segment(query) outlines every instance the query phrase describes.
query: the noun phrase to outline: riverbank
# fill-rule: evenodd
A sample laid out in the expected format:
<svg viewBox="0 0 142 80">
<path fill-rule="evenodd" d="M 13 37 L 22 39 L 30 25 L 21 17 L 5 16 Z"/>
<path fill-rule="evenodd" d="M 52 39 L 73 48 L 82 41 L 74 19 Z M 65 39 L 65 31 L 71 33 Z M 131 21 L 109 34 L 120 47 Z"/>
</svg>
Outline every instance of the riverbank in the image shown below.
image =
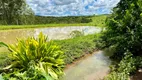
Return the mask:
<svg viewBox="0 0 142 80">
<path fill-rule="evenodd" d="M 88 52 L 88 54 L 93 53 L 93 52 L 96 48 L 95 44 L 96 45 L 97 44 L 93 41 L 98 38 L 95 36 L 98 34 L 91 34 L 93 35 L 89 35 L 77 37 L 69 39 L 61 40 L 57 40 L 53 41 L 56 43 L 54 44 L 60 45 L 62 50 L 65 54 L 66 60 L 65 58 L 65 63 L 68 64 L 72 63 L 73 62 L 77 59 L 78 59 L 83 56 L 87 54 Z"/>
</svg>

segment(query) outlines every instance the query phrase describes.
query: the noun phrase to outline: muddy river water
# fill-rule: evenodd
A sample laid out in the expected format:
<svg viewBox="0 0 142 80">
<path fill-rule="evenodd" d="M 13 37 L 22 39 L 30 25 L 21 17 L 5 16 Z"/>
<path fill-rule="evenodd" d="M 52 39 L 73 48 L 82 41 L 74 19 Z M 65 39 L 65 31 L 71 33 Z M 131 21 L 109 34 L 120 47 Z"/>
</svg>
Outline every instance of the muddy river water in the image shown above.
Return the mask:
<svg viewBox="0 0 142 80">
<path fill-rule="evenodd" d="M 27 38 L 28 36 L 32 36 L 36 37 L 40 32 L 42 32 L 46 35 L 47 35 L 49 39 L 54 39 L 52 40 L 59 39 L 64 39 L 72 37 L 70 35 L 71 32 L 76 30 L 79 31 L 83 32 L 85 35 L 90 34 L 97 33 L 101 31 L 102 29 L 100 28 L 88 26 L 77 27 L 75 26 L 71 26 L 69 27 L 54 27 L 44 28 L 28 29 L 23 29 L 7 30 L 1 30 L 0 33 L 0 41 L 7 43 L 12 43 L 16 42 L 16 38 Z"/>
</svg>

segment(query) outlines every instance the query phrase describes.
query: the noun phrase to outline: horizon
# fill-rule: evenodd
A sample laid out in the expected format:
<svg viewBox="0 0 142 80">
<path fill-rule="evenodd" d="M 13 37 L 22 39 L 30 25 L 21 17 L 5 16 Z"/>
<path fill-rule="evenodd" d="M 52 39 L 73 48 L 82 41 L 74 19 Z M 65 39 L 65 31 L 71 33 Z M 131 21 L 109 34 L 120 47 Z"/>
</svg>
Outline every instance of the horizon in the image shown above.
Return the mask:
<svg viewBox="0 0 142 80">
<path fill-rule="evenodd" d="M 106 15 L 110 15 L 112 13 L 108 14 L 97 14 L 85 15 L 78 15 L 72 16 L 74 15 L 66 16 L 54 16 L 50 15 L 52 16 L 48 15 L 50 16 L 46 15 L 48 16 L 40 15 L 36 15 L 34 16 L 45 17 L 81 17 L 94 16 L 101 16 Z"/>
<path fill-rule="evenodd" d="M 69 1 L 65 0 L 41 0 L 43 1 L 37 0 L 26 0 L 28 5 L 31 7 L 35 14 L 35 15 L 40 16 L 51 16 L 55 17 L 70 16 L 86 16 L 95 15 L 110 14 L 112 13 L 112 10 L 117 4 L 120 0 L 67 0 Z"/>
</svg>

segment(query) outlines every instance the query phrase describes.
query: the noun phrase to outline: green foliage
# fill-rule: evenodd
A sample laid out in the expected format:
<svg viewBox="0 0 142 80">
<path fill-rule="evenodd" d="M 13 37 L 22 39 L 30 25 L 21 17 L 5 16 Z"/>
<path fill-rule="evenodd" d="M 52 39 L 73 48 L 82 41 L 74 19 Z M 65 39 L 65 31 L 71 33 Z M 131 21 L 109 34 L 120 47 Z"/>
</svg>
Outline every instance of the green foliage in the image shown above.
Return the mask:
<svg viewBox="0 0 142 80">
<path fill-rule="evenodd" d="M 129 52 L 128 52 L 124 54 L 127 56 L 124 57 L 118 65 L 118 67 L 114 68 L 114 70 L 104 79 L 107 80 L 128 80 L 131 73 L 134 73 L 136 69 L 136 65 L 139 65 L 135 63 L 139 60 L 135 60 L 137 59 L 133 58 L 133 55 Z"/>
<path fill-rule="evenodd" d="M 6 44 L 2 42 L 0 42 L 0 47 L 4 47 L 2 46 L 8 47 L 7 44 Z"/>
<path fill-rule="evenodd" d="M 125 74 L 127 73 L 122 72 L 122 73 L 113 72 L 107 76 L 108 77 L 103 80 L 129 80 L 129 75 Z"/>
<path fill-rule="evenodd" d="M 73 39 L 59 40 L 55 41 L 56 44 L 61 45 L 61 49 L 65 52 L 65 58 L 66 56 L 65 61 L 66 64 L 71 63 L 76 59 L 77 59 L 83 56 L 87 53 L 91 53 L 90 54 L 95 50 L 95 42 L 92 40 L 94 40 L 94 36 L 96 35 L 86 35 L 88 36 L 83 36 L 72 38 Z"/>
<path fill-rule="evenodd" d="M 137 55 L 141 55 L 142 47 L 142 24 L 142 20 L 141 15 L 142 11 L 141 0 L 122 0 L 118 3 L 117 7 L 115 7 L 113 11 L 114 11 L 112 15 L 107 19 L 107 24 L 108 26 L 106 30 L 107 30 L 102 37 L 102 41 L 100 41 L 103 45 L 104 43 L 104 47 L 109 47 L 115 45 L 117 50 L 115 54 L 115 58 L 123 58 L 124 54 L 122 53 L 124 53 L 128 50 L 133 53 L 131 54 Z"/>
<path fill-rule="evenodd" d="M 14 45 L 10 45 L 9 48 L 12 53 L 9 55 L 12 60 L 12 61 L 11 65 L 3 69 L 6 70 L 11 70 L 8 73 L 4 74 L 5 79 L 13 78 L 18 79 L 38 80 L 42 78 L 45 78 L 42 80 L 52 80 L 57 79 L 63 74 L 64 60 L 64 55 L 62 51 L 61 51 L 59 46 L 55 45 L 53 45 L 52 41 L 48 42 L 47 41 L 47 37 L 46 37 L 41 33 L 40 33 L 37 39 L 32 37 L 33 38 L 29 38 L 26 40 L 18 40 L 18 44 Z M 38 77 L 40 78 L 37 78 Z M 29 79 L 30 78 L 32 79 Z"/>
<path fill-rule="evenodd" d="M 126 55 L 119 64 L 118 67 L 119 65 L 118 72 L 124 72 L 125 74 L 129 74 L 134 72 L 136 69 L 136 65 L 135 67 L 136 63 L 136 59 L 132 57 L 134 56 L 130 53 L 128 52 L 124 54 Z"/>
<path fill-rule="evenodd" d="M 30 23 L 33 19 L 31 15 L 34 15 L 32 11 L 26 3 L 26 0 L 0 0 L 0 24 L 7 24 L 5 25 L 17 24 L 15 25 L 24 24 L 22 23 L 26 24 L 25 21 L 30 19 L 31 20 Z M 28 18 L 29 16 L 31 18 Z M 28 17 L 26 17 L 27 15 Z"/>
<path fill-rule="evenodd" d="M 104 46 L 100 46 L 103 48 L 115 46 L 115 51 L 113 56 L 112 57 L 112 58 L 120 61 L 120 62 L 117 68 L 116 72 L 112 72 L 109 76 L 107 80 L 125 80 L 125 79 L 128 80 L 127 76 L 128 76 L 132 73 L 136 71 L 138 67 L 140 67 L 142 64 L 141 58 L 136 56 L 141 56 L 142 46 L 142 1 L 140 0 L 120 0 L 120 1 L 116 7 L 114 8 L 113 13 L 112 15 L 108 17 L 106 22 L 107 22 L 108 27 L 106 28 L 106 32 L 103 33 L 105 34 L 101 37 L 100 41 L 103 45 Z M 133 54 L 127 54 L 126 56 L 127 51 L 131 52 Z M 123 79 L 120 78 L 124 76 L 124 79 Z"/>
</svg>

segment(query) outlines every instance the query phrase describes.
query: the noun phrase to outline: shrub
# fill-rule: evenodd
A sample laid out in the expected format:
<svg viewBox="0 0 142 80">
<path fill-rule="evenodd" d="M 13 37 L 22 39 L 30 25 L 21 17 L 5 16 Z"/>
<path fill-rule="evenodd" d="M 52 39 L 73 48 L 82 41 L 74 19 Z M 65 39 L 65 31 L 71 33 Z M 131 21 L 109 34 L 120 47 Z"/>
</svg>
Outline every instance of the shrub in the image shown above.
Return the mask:
<svg viewBox="0 0 142 80">
<path fill-rule="evenodd" d="M 113 10 L 113 12 L 111 16 L 107 18 L 106 22 L 108 27 L 106 28 L 106 32 L 104 32 L 104 34 L 101 38 L 100 42 L 103 44 L 103 48 L 114 46 L 115 46 L 115 50 L 114 54 L 112 58 L 120 61 L 118 69 L 116 73 L 119 73 L 115 75 L 118 77 L 117 75 L 120 73 L 120 74 L 124 73 L 125 75 L 129 75 L 129 74 L 134 72 L 136 69 L 142 65 L 142 62 L 138 63 L 139 61 L 137 62 L 135 62 L 141 58 L 136 57 L 139 56 L 141 56 L 142 48 L 142 4 L 141 0 L 120 0 L 120 1 L 117 5 Z M 132 54 L 134 55 L 125 55 L 124 53 L 128 52 L 126 51 L 128 50 Z"/>
<path fill-rule="evenodd" d="M 121 61 L 118 66 L 119 66 L 118 71 L 119 72 L 124 72 L 124 73 L 129 75 L 129 74 L 134 72 L 136 69 L 136 65 L 135 67 L 136 63 L 136 59 L 133 57 L 132 53 L 128 52 L 127 53 L 126 51 L 125 56 Z"/>
<path fill-rule="evenodd" d="M 61 51 L 59 46 L 55 45 L 54 46 L 52 41 L 48 42 L 47 41 L 47 37 L 45 37 L 41 32 L 38 37 L 39 38 L 29 38 L 26 40 L 18 40 L 18 44 L 14 45 L 10 45 L 8 46 L 10 51 L 12 52 L 9 56 L 12 61 L 11 65 L 3 69 L 5 70 L 9 69 L 9 72 L 5 74 L 3 72 L 5 80 L 6 79 L 12 78 L 19 79 L 23 79 L 27 78 L 29 80 L 29 78 L 34 78 L 30 80 L 38 80 L 43 78 L 43 80 L 52 80 L 57 79 L 63 74 L 64 60 L 64 55 L 62 51 Z"/>
<path fill-rule="evenodd" d="M 122 59 L 118 65 L 119 66 L 113 69 L 115 71 L 113 71 L 104 79 L 107 80 L 128 80 L 130 75 L 131 74 L 135 72 L 136 71 L 136 67 L 137 63 L 136 64 L 137 60 L 138 59 L 133 58 L 133 57 L 132 53 L 129 52 L 125 53 L 125 57 Z"/>
<path fill-rule="evenodd" d="M 142 47 L 142 24 L 142 4 L 141 0 L 120 0 L 120 1 L 117 6 L 113 9 L 113 11 L 112 15 L 108 17 L 106 23 L 107 21 L 107 26 L 106 31 L 102 37 L 101 43 L 106 44 L 103 46 L 108 47 L 113 46 L 113 45 L 117 46 L 116 49 L 117 50 L 115 54 L 114 53 L 115 58 L 121 57 L 120 61 L 124 56 L 123 52 L 124 54 L 128 49 L 131 52 L 136 56 L 141 55 Z"/>
</svg>

